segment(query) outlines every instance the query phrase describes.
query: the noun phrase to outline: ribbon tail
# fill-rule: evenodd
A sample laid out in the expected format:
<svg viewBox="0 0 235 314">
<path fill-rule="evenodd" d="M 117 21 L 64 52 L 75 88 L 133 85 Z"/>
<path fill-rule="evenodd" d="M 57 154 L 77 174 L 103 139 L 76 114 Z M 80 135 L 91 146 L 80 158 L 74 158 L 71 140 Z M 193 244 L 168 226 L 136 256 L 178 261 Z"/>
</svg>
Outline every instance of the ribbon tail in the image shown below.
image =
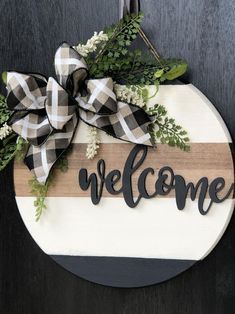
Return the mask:
<svg viewBox="0 0 235 314">
<path fill-rule="evenodd" d="M 29 149 L 25 157 L 25 163 L 37 179 L 39 183 L 44 184 L 46 181 L 53 166 L 58 159 L 66 150 L 69 146 L 71 142 L 76 129 L 77 128 L 78 120 L 77 114 L 75 113 L 72 118 L 65 126 L 63 130 L 55 133 L 50 136 L 45 143 L 39 146 L 30 145 Z"/>
<path fill-rule="evenodd" d="M 127 141 L 136 144 L 140 144 L 150 146 L 154 146 L 154 143 L 149 132 L 149 127 L 152 122 L 151 118 L 142 108 L 129 104 L 122 102 L 117 102 L 117 112 L 109 115 L 102 115 L 89 111 L 87 111 L 80 107 L 79 112 L 80 118 L 87 124 L 93 126 L 102 130 L 107 133 L 107 134 L 124 141 Z"/>
</svg>

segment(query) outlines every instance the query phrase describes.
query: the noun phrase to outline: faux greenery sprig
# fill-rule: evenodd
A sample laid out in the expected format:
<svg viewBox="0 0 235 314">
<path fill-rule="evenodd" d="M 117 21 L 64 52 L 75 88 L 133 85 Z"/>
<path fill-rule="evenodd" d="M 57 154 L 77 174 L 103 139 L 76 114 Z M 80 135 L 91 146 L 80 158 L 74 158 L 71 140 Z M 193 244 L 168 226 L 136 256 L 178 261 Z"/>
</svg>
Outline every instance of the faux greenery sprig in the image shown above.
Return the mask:
<svg viewBox="0 0 235 314">
<path fill-rule="evenodd" d="M 22 139 L 20 137 L 18 143 L 16 141 L 17 136 L 15 134 L 11 134 L 13 135 L 9 136 L 2 141 L 0 151 L 0 171 L 2 171 L 10 162 L 15 156 L 17 152 L 21 150 Z"/>
<path fill-rule="evenodd" d="M 9 118 L 11 114 L 11 112 L 8 108 L 5 97 L 4 96 L 0 94 L 0 127 L 2 127 L 2 126 Z"/>
<path fill-rule="evenodd" d="M 95 54 L 89 54 L 86 59 L 91 77 L 98 78 L 106 76 L 110 76 L 118 83 L 129 85 L 149 85 L 151 84 L 158 85 L 166 80 L 173 80 L 186 72 L 187 68 L 187 64 L 184 60 L 170 59 L 159 61 L 150 57 L 149 55 L 143 54 L 141 50 L 137 49 L 133 50 L 128 49 L 140 30 L 140 25 L 144 15 L 140 13 L 126 16 L 116 24 L 105 30 L 108 36 L 108 41 L 98 47 Z"/>
<path fill-rule="evenodd" d="M 150 115 L 154 115 L 155 119 L 152 125 L 151 135 L 155 142 L 159 139 L 162 144 L 168 144 L 168 145 L 173 147 L 175 146 L 181 149 L 181 150 L 188 151 L 190 150 L 189 141 L 189 137 L 188 139 L 187 133 L 180 125 L 176 124 L 175 119 L 171 118 L 167 116 L 167 111 L 164 106 L 158 104 L 153 107 L 148 109 L 147 111 Z"/>
<path fill-rule="evenodd" d="M 27 145 L 25 140 L 19 136 L 18 136 L 14 133 L 10 133 L 0 141 L 0 171 L 4 169 L 10 162 L 13 158 L 20 155 L 24 152 L 26 145 Z M 7 106 L 5 97 L 2 95 L 0 95 L 0 128 L 3 127 L 4 123 L 8 120 L 11 114 L 11 112 L 8 108 Z"/>
<path fill-rule="evenodd" d="M 47 208 L 46 199 L 49 189 L 53 184 L 55 175 L 55 168 L 58 169 L 62 172 L 67 172 L 68 168 L 68 160 L 67 156 L 70 152 L 69 148 L 68 151 L 67 151 L 61 155 L 61 156 L 57 161 L 54 169 L 51 171 L 45 184 L 40 184 L 35 177 L 29 180 L 28 184 L 29 184 L 31 194 L 36 197 L 35 202 L 34 200 L 34 205 L 36 209 L 35 214 L 36 221 L 39 221 L 43 213 Z"/>
<path fill-rule="evenodd" d="M 123 68 L 125 64 L 124 60 L 128 57 L 128 48 L 136 37 L 138 32 L 140 28 L 140 24 L 143 18 L 143 14 L 142 13 L 135 15 L 130 15 L 126 16 L 116 24 L 105 30 L 105 32 L 108 36 L 108 41 L 99 49 L 95 55 L 91 55 L 87 58 L 87 62 L 89 66 L 90 75 L 97 78 L 105 76 L 110 73 L 114 74 L 115 70 Z"/>
<path fill-rule="evenodd" d="M 180 125 L 176 124 L 175 119 L 168 116 L 166 108 L 162 105 L 157 104 L 152 107 L 148 107 L 148 103 L 149 99 L 153 97 L 156 93 L 153 95 L 149 95 L 148 87 L 130 86 L 123 86 L 116 85 L 116 94 L 118 99 L 122 101 L 126 101 L 135 105 L 142 107 L 150 116 L 154 116 L 154 120 L 150 127 L 150 133 L 155 144 L 159 139 L 161 143 L 171 146 L 175 146 L 185 151 L 189 151 L 190 147 L 188 143 L 189 139 L 186 132 Z M 134 99 L 133 93 L 137 95 Z M 156 88 L 156 92 L 159 90 Z"/>
<path fill-rule="evenodd" d="M 31 194 L 36 197 L 36 198 L 34 202 L 34 207 L 36 208 L 35 215 L 36 221 L 40 221 L 39 220 L 43 212 L 47 207 L 46 204 L 46 197 L 50 186 L 53 180 L 53 176 L 52 173 L 50 173 L 47 180 L 45 184 L 41 184 L 37 181 L 36 177 L 34 177 L 28 181 L 31 190 Z"/>
</svg>

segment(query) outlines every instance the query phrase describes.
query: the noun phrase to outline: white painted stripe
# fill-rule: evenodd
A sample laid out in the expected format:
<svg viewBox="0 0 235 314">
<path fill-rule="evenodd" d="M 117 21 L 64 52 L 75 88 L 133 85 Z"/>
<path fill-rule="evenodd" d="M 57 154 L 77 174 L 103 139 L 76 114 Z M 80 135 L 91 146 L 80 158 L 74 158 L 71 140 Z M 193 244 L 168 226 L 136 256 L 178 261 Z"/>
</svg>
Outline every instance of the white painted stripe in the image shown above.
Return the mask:
<svg viewBox="0 0 235 314">
<path fill-rule="evenodd" d="M 207 216 L 200 215 L 197 208 L 197 203 L 187 200 L 186 210 L 178 211 L 175 204 L 175 200 L 170 198 L 160 199 L 143 200 L 142 205 L 134 209 L 129 208 L 121 198 L 103 198 L 98 206 L 92 205 L 90 198 L 81 198 L 51 197 L 47 199 L 49 208 L 38 223 L 35 222 L 33 202 L 35 198 L 29 197 L 17 197 L 18 207 L 25 224 L 35 240 L 44 251 L 49 254 L 64 255 L 113 256 L 180 259 L 200 260 L 212 250 L 222 235 L 231 217 L 235 201 L 230 199 L 221 204 L 214 204 Z"/>
<path fill-rule="evenodd" d="M 224 143 L 231 142 L 231 138 L 227 129 L 220 115 L 208 99 L 195 87 L 191 84 L 187 85 L 161 85 L 157 94 L 149 101 L 149 105 L 153 105 L 157 103 L 164 105 L 167 109 L 170 116 L 175 118 L 176 122 L 184 127 L 188 131 L 191 143 Z M 87 143 L 87 126 L 80 120 L 76 135 L 74 138 L 73 142 L 78 143 Z M 107 135 L 103 131 L 99 131 L 101 143 L 116 143 L 121 141 Z M 150 95 L 154 93 L 156 87 L 152 86 L 150 88 Z"/>
</svg>

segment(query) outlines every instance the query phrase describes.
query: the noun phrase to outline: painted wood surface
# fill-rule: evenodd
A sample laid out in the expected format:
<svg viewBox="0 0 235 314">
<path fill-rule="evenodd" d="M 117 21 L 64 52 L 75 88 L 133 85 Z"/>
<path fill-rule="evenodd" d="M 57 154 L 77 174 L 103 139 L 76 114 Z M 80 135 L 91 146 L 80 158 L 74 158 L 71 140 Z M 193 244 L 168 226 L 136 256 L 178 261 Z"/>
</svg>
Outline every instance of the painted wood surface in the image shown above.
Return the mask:
<svg viewBox="0 0 235 314">
<path fill-rule="evenodd" d="M 220 243 L 208 258 L 182 275 L 166 283 L 148 288 L 127 290 L 106 288 L 76 278 L 56 265 L 53 261 L 42 253 L 25 230 L 16 207 L 13 194 L 9 188 L 12 184 L 12 168 L 8 168 L 1 174 L 0 237 L 0 304 L 5 313 L 129 313 L 158 313 L 163 314 L 180 313 L 214 313 L 218 314 L 233 313 L 235 305 L 234 234 L 235 230 L 235 222 L 234 218 Z M 235 9 L 234 1 L 180 0 L 144 0 L 141 5 L 147 17 L 143 27 L 162 53 L 169 56 L 177 56 L 186 58 L 191 66 L 187 78 L 191 81 L 211 99 L 224 118 L 233 136 L 235 131 L 234 116 L 234 84 L 233 80 L 235 69 L 234 57 L 235 43 L 234 33 L 235 29 L 234 19 Z M 74 43 L 90 36 L 94 30 L 98 30 L 118 19 L 118 1 L 91 0 L 83 1 L 73 0 L 66 2 L 62 0 L 38 1 L 0 1 L 1 28 L 0 63 L 0 70 L 9 69 L 39 71 L 48 75 L 53 73 L 52 61 L 55 49 L 61 41 L 66 40 Z"/>
<path fill-rule="evenodd" d="M 104 159 L 106 175 L 115 168 L 123 175 L 124 166 L 127 158 L 134 145 L 111 137 L 100 131 L 101 144 L 96 157 L 92 160 L 86 159 L 87 125 L 81 121 L 73 139 L 73 149 L 69 157 L 69 169 L 67 173 L 56 172 L 56 181 L 50 190 L 47 202 L 49 208 L 39 222 L 35 222 L 33 202 L 28 186 L 28 180 L 32 177 L 23 164 L 15 163 L 14 176 L 17 205 L 26 227 L 40 248 L 66 269 L 91 281 L 116 287 L 138 287 L 160 282 L 175 276 L 206 256 L 217 244 L 228 224 L 234 208 L 234 200 L 230 199 L 220 204 L 214 204 L 206 216 L 200 215 L 197 198 L 193 203 L 188 197 L 184 210 L 178 211 L 176 205 L 177 194 L 174 189 L 164 197 L 158 195 L 154 198 L 141 201 L 135 209 L 130 208 L 125 204 L 122 193 L 114 195 L 109 194 L 105 186 L 99 205 L 92 205 L 90 191 L 82 191 L 78 183 L 79 169 L 86 168 L 89 175 L 97 172 L 97 163 L 99 159 Z M 202 177 L 207 177 L 210 183 L 217 177 L 224 177 L 226 185 L 220 197 L 225 195 L 234 181 L 234 171 L 231 150 L 231 139 L 223 120 L 209 100 L 190 84 L 185 85 L 168 85 L 160 87 L 159 91 L 148 104 L 149 106 L 159 103 L 165 106 L 188 132 L 190 139 L 190 152 L 184 152 L 176 148 L 158 143 L 157 148 L 149 148 L 147 156 L 143 163 L 132 176 L 132 187 L 134 198 L 139 196 L 138 180 L 142 171 L 151 166 L 156 172 L 145 180 L 148 193 L 154 193 L 157 173 L 162 167 L 169 166 L 175 173 L 183 176 L 187 183 L 192 182 L 196 185 Z M 123 185 L 121 180 L 115 186 L 118 190 Z M 204 209 L 208 202 L 206 198 Z"/>
</svg>

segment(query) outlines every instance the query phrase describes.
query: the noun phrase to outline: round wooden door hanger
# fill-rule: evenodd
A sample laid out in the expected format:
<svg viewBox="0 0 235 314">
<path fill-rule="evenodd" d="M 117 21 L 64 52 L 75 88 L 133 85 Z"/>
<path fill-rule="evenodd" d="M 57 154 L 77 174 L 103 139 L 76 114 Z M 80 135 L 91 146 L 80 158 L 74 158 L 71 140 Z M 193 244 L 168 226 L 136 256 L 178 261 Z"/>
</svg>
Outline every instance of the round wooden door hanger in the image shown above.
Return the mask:
<svg viewBox="0 0 235 314">
<path fill-rule="evenodd" d="M 225 125 L 215 108 L 202 93 L 191 84 L 187 85 L 162 85 L 154 98 L 149 101 L 153 104 L 159 103 L 165 106 L 171 116 L 189 132 L 191 150 L 187 152 L 159 143 L 156 149 L 131 144 L 113 138 L 101 132 L 101 145 L 98 155 L 92 160 L 88 160 L 85 156 L 87 138 L 85 130 L 88 126 L 80 121 L 73 143 L 73 150 L 69 157 L 69 169 L 67 173 L 57 173 L 58 178 L 52 187 L 47 198 L 48 208 L 39 222 L 35 222 L 33 201 L 27 183 L 31 176 L 27 168 L 19 163 L 15 162 L 14 177 L 17 205 L 26 227 L 41 249 L 64 268 L 85 279 L 101 284 L 118 287 L 136 287 L 159 283 L 175 276 L 207 256 L 219 241 L 229 223 L 234 207 L 233 191 L 234 187 L 234 177 L 233 160 L 230 148 L 231 138 Z"/>
</svg>

